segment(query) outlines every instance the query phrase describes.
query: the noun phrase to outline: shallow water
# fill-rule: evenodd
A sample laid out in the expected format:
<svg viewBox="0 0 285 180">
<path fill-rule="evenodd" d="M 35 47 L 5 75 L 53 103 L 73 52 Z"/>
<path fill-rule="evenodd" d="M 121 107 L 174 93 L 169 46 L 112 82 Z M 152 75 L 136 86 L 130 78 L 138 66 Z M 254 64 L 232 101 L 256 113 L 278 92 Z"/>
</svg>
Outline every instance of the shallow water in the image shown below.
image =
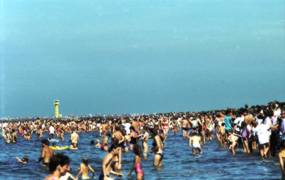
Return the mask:
<svg viewBox="0 0 285 180">
<path fill-rule="evenodd" d="M 188 147 L 187 141 L 183 140 L 181 134 L 173 135 L 171 132 L 166 141 L 164 160 L 164 167 L 160 170 L 155 170 L 152 165 L 153 161 L 153 154 L 149 154 L 148 160 L 142 162 L 146 180 L 159 179 L 279 179 L 281 178 L 278 164 L 276 160 L 261 161 L 257 155 L 250 156 L 246 155 L 239 151 L 235 157 L 232 157 L 226 149 L 220 148 L 215 140 L 208 142 L 204 147 L 202 155 L 197 157 L 192 156 L 191 151 Z M 38 163 L 37 160 L 40 155 L 40 141 L 34 137 L 32 141 L 29 142 L 19 139 L 17 144 L 6 144 L 0 139 L 0 179 L 43 179 L 47 174 L 47 170 Z M 64 151 L 71 159 L 71 166 L 73 174 L 75 174 L 82 158 L 88 158 L 91 164 L 95 169 L 96 176 L 93 178 L 98 180 L 102 158 L 104 157 L 105 153 L 94 147 L 89 145 L 91 139 L 98 137 L 97 133 L 82 133 L 80 136 L 79 151 Z M 133 153 L 127 153 L 123 155 L 123 173 L 126 174 L 132 165 Z M 30 158 L 30 163 L 27 165 L 21 165 L 16 162 L 15 156 L 22 157 L 27 154 Z M 135 173 L 130 177 L 125 176 L 121 179 L 135 179 Z M 67 135 L 62 145 L 68 144 L 69 136 Z M 148 142 L 151 144 L 152 140 Z"/>
</svg>

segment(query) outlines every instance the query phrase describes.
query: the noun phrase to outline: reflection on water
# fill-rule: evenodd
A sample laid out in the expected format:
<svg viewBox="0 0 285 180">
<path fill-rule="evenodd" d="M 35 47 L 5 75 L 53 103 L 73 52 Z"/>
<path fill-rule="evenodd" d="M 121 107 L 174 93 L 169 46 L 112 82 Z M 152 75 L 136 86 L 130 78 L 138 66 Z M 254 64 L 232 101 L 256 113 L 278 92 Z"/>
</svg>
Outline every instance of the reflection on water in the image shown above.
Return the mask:
<svg viewBox="0 0 285 180">
<path fill-rule="evenodd" d="M 158 171 L 154 169 L 152 165 L 153 159 L 153 154 L 150 154 L 148 160 L 143 162 L 143 168 L 145 172 L 145 180 L 160 179 L 231 179 L 280 179 L 279 167 L 276 160 L 261 161 L 257 155 L 251 156 L 246 155 L 239 151 L 235 157 L 232 157 L 230 153 L 225 149 L 219 147 L 216 141 L 208 142 L 204 147 L 203 154 L 197 157 L 193 157 L 186 141 L 183 140 L 181 135 L 174 135 L 170 134 L 166 142 L 164 161 L 164 165 L 162 169 Z M 40 154 L 40 141 L 33 138 L 32 142 L 23 141 L 21 138 L 17 144 L 4 144 L 2 140 L 0 140 L 0 147 L 1 151 L 0 156 L 0 179 L 43 179 L 47 174 L 47 170 L 38 163 L 37 161 Z M 97 180 L 100 171 L 101 161 L 105 154 L 105 153 L 89 145 L 91 139 L 98 137 L 96 133 L 92 133 L 90 134 L 80 134 L 80 142 L 78 151 L 64 151 L 71 159 L 71 166 L 73 174 L 77 173 L 76 171 L 82 158 L 88 158 L 91 164 L 95 169 L 96 176 L 93 178 Z M 123 173 L 126 174 L 132 165 L 132 153 L 123 154 Z M 23 156 L 28 154 L 30 158 L 30 163 L 27 165 L 21 165 L 16 163 L 15 156 Z M 130 177 L 124 177 L 121 179 L 135 179 L 135 174 Z M 68 144 L 69 136 L 66 136 L 65 141 L 62 145 Z M 151 145 L 151 139 L 149 143 Z"/>
</svg>

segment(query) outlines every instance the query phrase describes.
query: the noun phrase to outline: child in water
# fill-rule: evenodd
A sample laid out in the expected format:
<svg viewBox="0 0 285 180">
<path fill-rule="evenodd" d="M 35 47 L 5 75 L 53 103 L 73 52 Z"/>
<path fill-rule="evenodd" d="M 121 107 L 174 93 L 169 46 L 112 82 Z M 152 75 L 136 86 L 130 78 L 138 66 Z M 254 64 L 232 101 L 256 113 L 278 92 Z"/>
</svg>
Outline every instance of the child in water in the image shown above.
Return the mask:
<svg viewBox="0 0 285 180">
<path fill-rule="evenodd" d="M 231 131 L 229 133 L 228 140 L 230 144 L 229 149 L 229 151 L 230 149 L 232 153 L 234 157 L 236 153 L 237 142 L 239 138 L 239 136 Z"/>
<path fill-rule="evenodd" d="M 79 168 L 79 172 L 77 176 L 78 178 L 81 174 L 82 176 L 82 178 L 80 179 L 85 180 L 92 179 L 94 176 L 95 171 L 94 170 L 89 163 L 90 162 L 86 159 L 82 159 L 82 161 Z M 92 178 L 89 177 L 89 174 L 90 170 L 92 174 Z"/>
<path fill-rule="evenodd" d="M 19 157 L 16 157 L 17 162 L 23 164 L 27 164 L 29 161 L 29 157 L 25 155 L 21 160 Z"/>
</svg>

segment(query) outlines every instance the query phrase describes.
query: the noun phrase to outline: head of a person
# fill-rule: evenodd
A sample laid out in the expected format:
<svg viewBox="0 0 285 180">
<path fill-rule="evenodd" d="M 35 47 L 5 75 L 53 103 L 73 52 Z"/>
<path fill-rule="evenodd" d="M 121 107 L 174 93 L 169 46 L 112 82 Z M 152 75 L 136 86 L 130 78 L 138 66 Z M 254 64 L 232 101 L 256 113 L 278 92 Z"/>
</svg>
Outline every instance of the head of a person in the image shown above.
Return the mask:
<svg viewBox="0 0 285 180">
<path fill-rule="evenodd" d="M 90 143 L 91 145 L 95 145 L 95 141 L 93 140 L 91 140 Z"/>
<path fill-rule="evenodd" d="M 22 159 L 23 162 L 29 162 L 29 158 L 26 154 Z"/>
<path fill-rule="evenodd" d="M 198 132 L 197 131 L 193 131 L 192 136 L 199 136 Z"/>
<path fill-rule="evenodd" d="M 228 135 L 232 135 L 234 133 L 232 132 L 234 131 L 230 130 L 225 133 Z"/>
<path fill-rule="evenodd" d="M 244 120 L 241 124 L 241 128 L 245 128 L 247 125 L 245 121 Z"/>
<path fill-rule="evenodd" d="M 116 125 L 115 128 L 116 131 L 121 131 L 121 129 L 119 125 Z"/>
<path fill-rule="evenodd" d="M 62 175 L 63 175 L 68 171 L 69 171 L 70 166 L 69 168 L 70 161 L 69 157 L 63 154 L 55 154 L 51 159 L 49 165 L 49 172 L 51 173 L 55 173 L 53 172 L 57 171 Z"/>
<path fill-rule="evenodd" d="M 131 132 L 135 132 L 135 128 L 132 126 L 131 125 L 130 130 Z"/>
<path fill-rule="evenodd" d="M 271 109 L 267 109 L 264 113 L 265 117 L 272 117 L 274 114 L 272 110 Z"/>
<path fill-rule="evenodd" d="M 227 109 L 225 114 L 229 116 L 230 115 L 232 114 L 232 111 L 229 109 Z"/>
<path fill-rule="evenodd" d="M 279 104 L 277 103 L 274 104 L 275 109 L 279 108 Z"/>
<path fill-rule="evenodd" d="M 82 163 L 87 166 L 88 166 L 89 162 L 88 159 L 82 159 Z"/>
<path fill-rule="evenodd" d="M 264 119 L 264 115 L 261 113 L 260 112 L 257 116 L 258 119 L 262 119 L 263 120 Z"/>
<path fill-rule="evenodd" d="M 46 139 L 44 139 L 41 141 L 42 145 L 43 146 L 49 146 L 49 141 Z"/>
</svg>

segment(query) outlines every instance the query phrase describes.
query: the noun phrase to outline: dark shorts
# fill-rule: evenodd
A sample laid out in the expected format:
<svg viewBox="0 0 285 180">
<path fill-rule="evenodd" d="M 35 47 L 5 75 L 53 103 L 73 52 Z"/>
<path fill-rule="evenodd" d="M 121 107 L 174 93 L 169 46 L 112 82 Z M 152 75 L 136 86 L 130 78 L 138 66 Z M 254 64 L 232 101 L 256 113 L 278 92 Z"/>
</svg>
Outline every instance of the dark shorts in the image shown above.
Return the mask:
<svg viewBox="0 0 285 180">
<path fill-rule="evenodd" d="M 123 142 L 118 145 L 123 149 L 126 147 L 125 144 L 125 142 Z"/>
<path fill-rule="evenodd" d="M 104 175 L 102 171 L 101 172 L 99 178 L 99 180 L 104 180 Z"/>
<path fill-rule="evenodd" d="M 104 180 L 104 176 L 102 172 L 99 177 L 99 180 Z"/>
<path fill-rule="evenodd" d="M 201 153 L 201 149 L 199 148 L 192 148 L 192 153 L 195 154 L 200 154 Z"/>
<path fill-rule="evenodd" d="M 269 143 L 264 143 L 266 144 L 260 144 L 259 147 L 261 149 L 269 147 Z"/>
<path fill-rule="evenodd" d="M 185 131 L 189 131 L 189 128 L 181 128 Z"/>
<path fill-rule="evenodd" d="M 156 153 L 157 156 L 158 154 L 161 158 L 161 161 L 164 157 L 165 156 L 161 153 Z"/>
</svg>

